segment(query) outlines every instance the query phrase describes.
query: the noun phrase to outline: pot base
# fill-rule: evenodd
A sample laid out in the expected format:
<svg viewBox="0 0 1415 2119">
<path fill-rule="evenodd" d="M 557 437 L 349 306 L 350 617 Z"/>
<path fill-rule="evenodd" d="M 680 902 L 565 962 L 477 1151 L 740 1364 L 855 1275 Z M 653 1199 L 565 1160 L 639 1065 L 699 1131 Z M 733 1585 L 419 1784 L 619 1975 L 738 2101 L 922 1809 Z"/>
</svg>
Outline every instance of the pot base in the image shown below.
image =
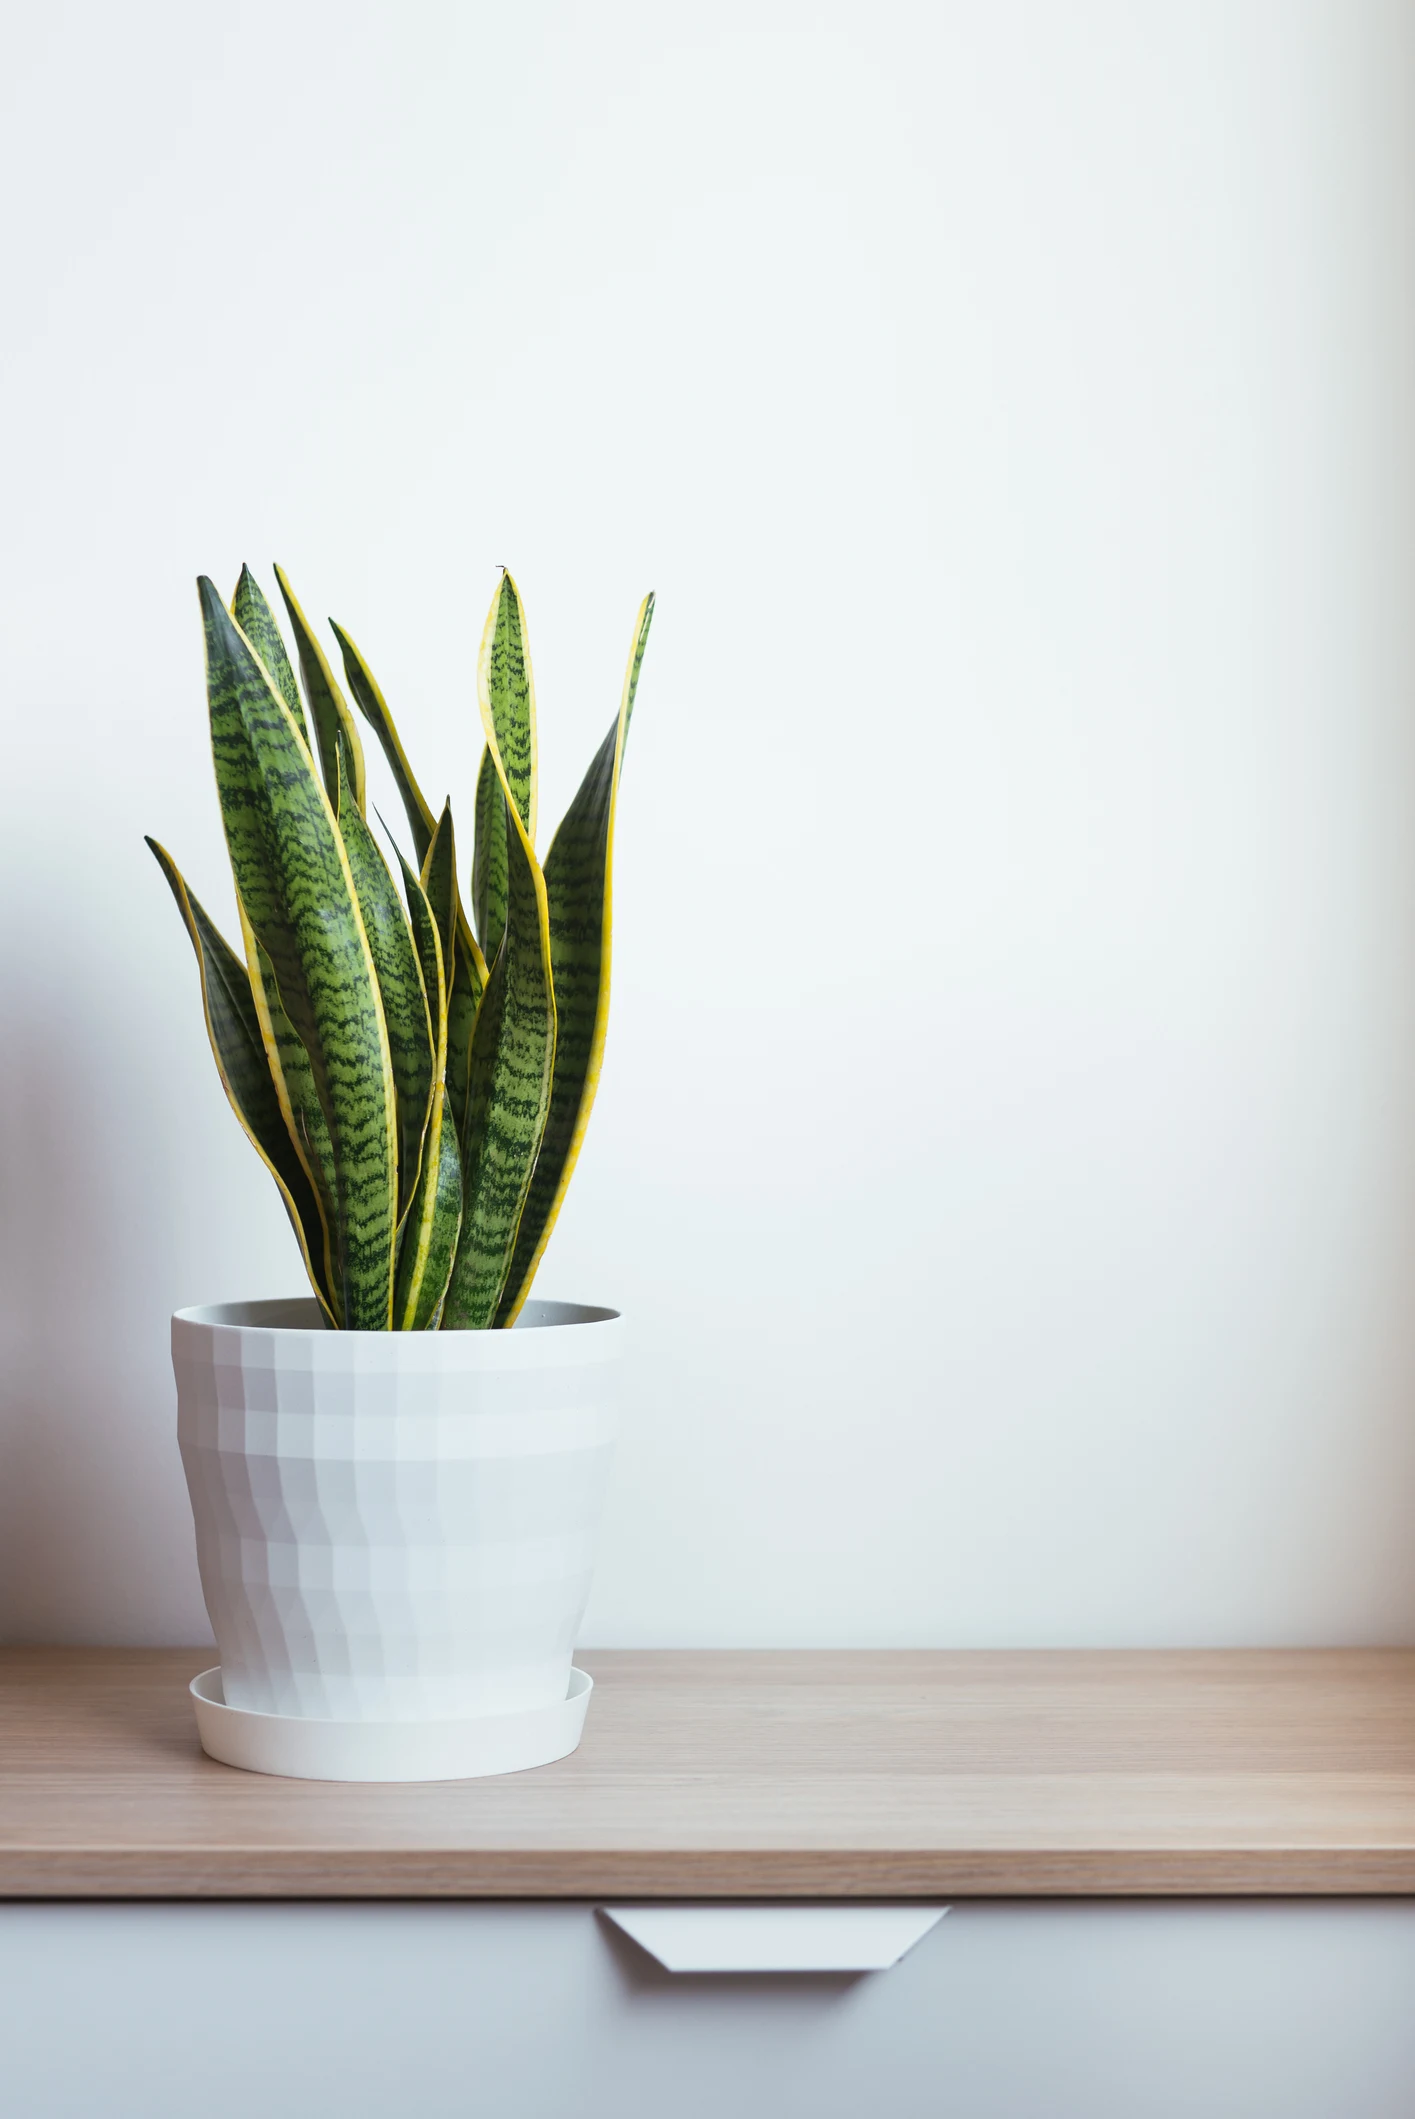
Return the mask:
<svg viewBox="0 0 1415 2119">
<path fill-rule="evenodd" d="M 227 1706 L 223 1697 L 219 1665 L 200 1674 L 190 1685 L 202 1747 L 211 1759 L 244 1770 L 286 1777 L 353 1782 L 398 1782 L 465 1779 L 528 1770 L 565 1757 L 578 1747 L 593 1682 L 586 1672 L 572 1668 L 566 1700 L 545 1707 L 494 1716 L 434 1722 L 349 1722 L 277 1715 Z"/>
</svg>

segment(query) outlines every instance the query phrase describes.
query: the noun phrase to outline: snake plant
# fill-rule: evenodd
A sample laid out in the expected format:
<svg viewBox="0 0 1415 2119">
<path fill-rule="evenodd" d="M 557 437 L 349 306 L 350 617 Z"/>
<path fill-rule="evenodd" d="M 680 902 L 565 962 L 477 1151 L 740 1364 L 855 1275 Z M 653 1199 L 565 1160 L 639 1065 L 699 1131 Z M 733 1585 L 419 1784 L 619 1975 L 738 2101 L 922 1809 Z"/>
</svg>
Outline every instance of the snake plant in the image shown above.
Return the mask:
<svg viewBox="0 0 1415 2119">
<path fill-rule="evenodd" d="M 416 781 L 382 692 L 350 635 L 331 620 L 350 696 L 379 741 L 403 803 L 414 860 L 396 851 L 402 895 L 368 820 L 364 754 L 355 715 L 283 573 L 275 569 L 300 668 L 298 686 L 279 623 L 253 575 L 244 568 L 229 609 L 207 577 L 199 580 L 215 775 L 236 892 L 242 951 L 223 939 L 164 848 L 150 839 L 195 949 L 210 1045 L 229 1101 L 279 1189 L 328 1325 L 359 1330 L 483 1329 L 514 1324 L 546 1246 L 582 1143 L 601 1068 L 609 996 L 612 856 L 618 780 L 654 601 L 640 606 L 619 708 L 541 865 L 536 854 L 536 717 L 524 608 L 510 573 L 502 574 L 480 646 L 477 685 L 484 745 L 476 788 L 469 912 L 461 894 L 451 803 L 435 816 Z"/>
</svg>

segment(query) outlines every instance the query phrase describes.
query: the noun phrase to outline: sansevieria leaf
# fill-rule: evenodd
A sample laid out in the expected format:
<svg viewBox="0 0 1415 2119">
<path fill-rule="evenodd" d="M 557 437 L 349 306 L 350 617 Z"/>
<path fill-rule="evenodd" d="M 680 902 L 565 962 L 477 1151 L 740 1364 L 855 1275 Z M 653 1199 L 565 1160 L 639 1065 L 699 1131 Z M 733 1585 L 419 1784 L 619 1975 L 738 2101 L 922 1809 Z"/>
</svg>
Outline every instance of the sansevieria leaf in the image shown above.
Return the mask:
<svg viewBox="0 0 1415 2119">
<path fill-rule="evenodd" d="M 420 882 L 437 928 L 444 967 L 449 964 L 455 944 L 459 895 L 456 872 L 455 831 L 449 799 L 437 821 L 421 865 Z"/>
<path fill-rule="evenodd" d="M 298 688 L 278 624 L 258 583 L 248 567 L 243 565 L 231 607 L 233 617 L 263 664 L 268 675 L 289 708 L 308 750 L 310 741 Z"/>
<path fill-rule="evenodd" d="M 452 985 L 448 1001 L 448 1055 L 447 1072 L 448 1092 L 459 1139 L 465 1139 L 468 1090 L 474 1029 L 489 976 L 467 926 L 459 924 Z"/>
<path fill-rule="evenodd" d="M 461 900 L 456 871 L 455 836 L 449 800 L 439 818 L 423 865 L 422 882 L 439 928 L 445 966 L 452 966 L 448 998 L 447 1083 L 459 1139 L 465 1138 L 465 1120 L 472 1031 L 488 976 L 486 963 L 474 939 Z"/>
<path fill-rule="evenodd" d="M 535 696 L 523 608 L 516 584 L 509 572 L 505 570 L 490 609 L 479 653 L 478 691 L 489 744 L 495 743 L 504 787 L 521 820 L 530 846 L 534 850 L 537 814 Z"/>
<path fill-rule="evenodd" d="M 443 1328 L 485 1329 L 495 1322 L 548 1109 L 556 1021 L 550 979 L 544 885 L 519 827 L 509 842 L 510 884 L 506 935 L 475 1022 L 465 1132 L 462 1230 L 443 1317 Z"/>
<path fill-rule="evenodd" d="M 443 1315 L 443 1328 L 484 1329 L 495 1324 L 548 1111 L 556 1038 L 556 1012 L 551 979 L 549 923 L 545 884 L 508 783 L 499 750 L 484 656 L 479 691 L 484 729 L 506 800 L 508 878 L 506 931 L 475 1022 L 464 1144 L 463 1225 Z"/>
<path fill-rule="evenodd" d="M 424 862 L 436 823 L 409 764 L 391 714 L 382 693 L 364 659 L 348 634 L 331 618 L 330 627 L 340 644 L 346 675 L 356 703 L 377 734 L 404 805 L 419 866 Z"/>
<path fill-rule="evenodd" d="M 397 1101 L 398 1123 L 398 1215 L 406 1213 L 416 1185 L 434 1078 L 435 1034 L 409 924 L 388 868 L 365 820 L 353 801 L 341 758 L 337 816 L 378 981 Z"/>
<path fill-rule="evenodd" d="M 651 594 L 640 607 L 622 692 L 620 708 L 552 842 L 545 869 L 557 1025 L 554 1068 L 548 1116 L 497 1321 L 504 1326 L 514 1322 L 548 1243 L 583 1141 L 598 1084 L 606 1034 L 610 988 L 613 841 L 618 784 L 639 675 L 652 620 L 654 600 Z"/>
<path fill-rule="evenodd" d="M 444 1301 L 453 1265 L 462 1215 L 461 1153 L 444 1079 L 435 1084 L 418 1185 L 403 1231 L 395 1286 L 394 1329 L 410 1331 L 435 1330 L 442 1322 Z"/>
<path fill-rule="evenodd" d="M 238 897 L 238 905 L 251 994 L 275 1092 L 294 1148 L 313 1186 L 324 1229 L 325 1277 L 337 1318 L 341 1302 L 339 1278 L 334 1263 L 334 1241 L 338 1227 L 338 1191 L 333 1148 L 308 1053 L 285 1012 L 270 959 L 257 940 Z"/>
<path fill-rule="evenodd" d="M 473 916 L 482 953 L 488 967 L 493 963 L 505 929 L 507 883 L 506 804 L 495 763 L 489 748 L 483 751 L 476 792 L 475 833 L 472 879 Z"/>
<path fill-rule="evenodd" d="M 340 747 L 346 748 L 359 812 L 366 814 L 365 762 L 356 724 L 330 669 L 328 660 L 278 564 L 274 570 L 295 634 L 301 675 L 314 724 L 325 789 L 332 807 L 337 801 Z"/>
<path fill-rule="evenodd" d="M 292 716 L 209 580 L 199 581 L 206 637 L 208 693 L 214 761 L 226 836 L 238 893 L 255 935 L 269 957 L 285 1011 L 307 1051 L 328 1127 L 337 1177 L 336 1273 L 342 1322 L 347 1330 L 390 1328 L 396 1216 L 397 1112 L 392 1066 L 375 969 L 336 818 Z"/>
<path fill-rule="evenodd" d="M 335 1322 L 324 1264 L 324 1230 L 313 1188 L 291 1142 L 272 1081 L 245 966 L 224 940 L 162 846 L 149 836 L 146 841 L 165 875 L 188 932 L 198 964 L 206 1026 L 222 1084 L 239 1121 L 276 1182 L 301 1249 L 307 1271 L 326 1314 Z"/>
<path fill-rule="evenodd" d="M 460 875 L 450 802 L 435 816 L 415 776 L 383 692 L 349 633 L 336 624 L 348 701 L 281 568 L 275 570 L 295 648 L 249 569 L 243 567 L 228 611 L 208 578 L 199 580 L 214 765 L 244 944 L 244 963 L 220 936 L 162 849 L 152 842 L 197 954 L 208 1033 L 227 1095 L 279 1187 L 325 1317 L 339 1330 L 489 1329 L 515 1323 L 550 1236 L 581 1146 L 601 1070 L 609 997 L 613 844 L 618 784 L 654 600 L 642 604 L 619 710 L 554 838 L 543 872 L 537 857 L 537 726 L 525 611 L 514 578 L 503 570 L 475 657 L 483 751 L 476 786 L 470 885 Z M 397 870 L 370 832 L 359 718 L 374 728 L 406 812 L 415 854 Z"/>
<path fill-rule="evenodd" d="M 411 922 L 423 977 L 437 1023 L 434 1085 L 417 1189 L 401 1233 L 394 1299 L 395 1329 L 424 1330 L 437 1328 L 454 1258 L 462 1211 L 461 1154 L 445 1081 L 447 1018 L 445 975 L 438 926 L 420 882 L 400 854 Z"/>
</svg>

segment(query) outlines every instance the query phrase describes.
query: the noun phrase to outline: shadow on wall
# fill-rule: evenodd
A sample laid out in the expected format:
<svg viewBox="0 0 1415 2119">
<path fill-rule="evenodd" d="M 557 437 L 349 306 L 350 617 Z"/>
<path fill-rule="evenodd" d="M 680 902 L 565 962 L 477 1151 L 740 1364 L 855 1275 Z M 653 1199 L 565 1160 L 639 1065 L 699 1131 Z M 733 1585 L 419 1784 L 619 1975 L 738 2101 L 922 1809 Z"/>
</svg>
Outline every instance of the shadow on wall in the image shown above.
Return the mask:
<svg viewBox="0 0 1415 2119">
<path fill-rule="evenodd" d="M 136 1041 L 120 1007 L 106 1007 L 90 986 L 82 1022 L 58 1019 L 37 981 L 15 980 L 0 1049 L 0 1331 L 0 1640 L 198 1641 L 208 1637 L 190 1541 L 173 1539 L 174 1508 L 185 1508 L 163 1306 L 153 1300 L 153 1281 L 171 1282 L 178 1268 L 179 1232 L 155 1205 L 175 1193 L 167 1161 L 182 1154 L 156 1110 L 134 1106 L 130 1088 L 152 1077 L 151 1055 L 112 1047 Z M 153 1635 L 152 1612 L 170 1614 L 171 1626 Z"/>
</svg>

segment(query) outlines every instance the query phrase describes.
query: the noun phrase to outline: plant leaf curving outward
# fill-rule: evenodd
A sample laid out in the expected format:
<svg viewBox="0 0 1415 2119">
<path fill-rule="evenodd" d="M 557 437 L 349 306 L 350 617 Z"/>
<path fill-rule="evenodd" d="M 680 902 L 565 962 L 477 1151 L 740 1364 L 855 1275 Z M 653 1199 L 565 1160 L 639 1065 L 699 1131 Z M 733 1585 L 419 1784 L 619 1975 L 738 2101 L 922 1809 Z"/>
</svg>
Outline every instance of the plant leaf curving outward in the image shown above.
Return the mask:
<svg viewBox="0 0 1415 2119">
<path fill-rule="evenodd" d="M 296 1236 L 310 1281 L 330 1321 L 336 1323 L 326 1270 L 324 1228 L 314 1190 L 290 1138 L 271 1077 L 245 965 L 225 941 L 183 879 L 173 859 L 150 835 L 146 840 L 168 882 L 196 954 L 207 1031 L 223 1087 L 237 1117 L 276 1182 Z"/>
<path fill-rule="evenodd" d="M 308 1054 L 283 1008 L 270 959 L 257 941 L 238 896 L 237 900 L 251 993 L 273 1084 L 292 1144 L 314 1188 L 324 1228 L 325 1275 L 334 1309 L 342 1322 L 340 1289 L 334 1261 L 334 1242 L 338 1226 L 337 1179 L 333 1149 Z"/>
<path fill-rule="evenodd" d="M 607 1029 L 611 959 L 613 841 L 618 785 L 639 676 L 653 615 L 652 594 L 640 606 L 623 686 L 620 708 L 554 838 L 545 866 L 557 1024 L 554 1068 L 548 1117 L 496 1322 L 513 1324 L 543 1255 L 580 1152 L 598 1084 Z"/>
<path fill-rule="evenodd" d="M 403 802 L 419 866 L 424 862 L 436 823 L 412 771 L 384 696 L 352 639 L 332 618 L 329 623 L 341 649 L 346 675 L 356 702 L 378 737 Z"/>
<path fill-rule="evenodd" d="M 273 569 L 295 633 L 301 675 L 314 724 L 325 789 L 332 807 L 337 801 L 340 750 L 347 750 L 347 767 L 360 813 L 367 814 L 365 763 L 357 728 L 320 645 L 288 583 L 281 567 Z"/>
<path fill-rule="evenodd" d="M 601 1067 L 609 993 L 612 862 L 618 783 L 654 601 L 641 605 L 618 715 L 596 754 L 541 868 L 536 853 L 536 721 L 524 608 L 513 577 L 503 570 L 475 658 L 482 740 L 469 900 L 462 902 L 451 802 L 435 817 L 416 779 L 383 694 L 350 635 L 335 624 L 349 690 L 379 741 L 403 803 L 416 859 L 397 852 L 404 892 L 368 826 L 363 753 L 353 715 L 281 569 L 275 572 L 295 636 L 299 682 L 272 608 L 245 567 L 228 610 L 208 578 L 199 579 L 213 762 L 244 947 L 244 963 L 221 937 L 163 849 L 150 839 L 197 954 L 208 1034 L 227 1096 L 279 1188 L 325 1317 L 334 1329 L 419 1331 L 505 1327 L 515 1323 L 549 1238 L 581 1146 Z"/>
<path fill-rule="evenodd" d="M 336 1174 L 335 1289 L 345 1329 L 390 1328 L 397 1194 L 397 1108 L 391 1057 L 373 960 L 336 818 L 291 714 L 206 577 L 199 582 L 206 636 L 208 693 L 214 763 L 225 831 L 238 893 L 254 934 L 269 958 L 283 1007 L 306 1051 L 328 1127 Z"/>
</svg>

